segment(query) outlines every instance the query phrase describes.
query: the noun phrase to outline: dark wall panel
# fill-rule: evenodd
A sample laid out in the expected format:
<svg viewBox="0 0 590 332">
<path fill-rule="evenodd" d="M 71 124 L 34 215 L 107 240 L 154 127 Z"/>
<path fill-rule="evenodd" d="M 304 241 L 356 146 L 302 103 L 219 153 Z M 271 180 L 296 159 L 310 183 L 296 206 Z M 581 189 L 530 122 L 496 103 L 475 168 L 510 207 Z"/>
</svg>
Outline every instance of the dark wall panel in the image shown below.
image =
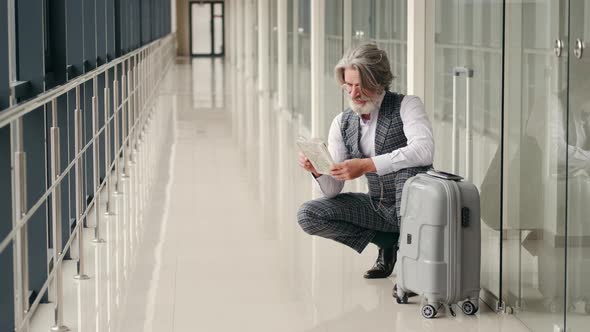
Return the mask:
<svg viewBox="0 0 590 332">
<path fill-rule="evenodd" d="M 96 40 L 97 42 L 96 29 L 96 5 L 95 0 L 83 0 L 83 9 L 84 13 L 83 20 L 84 42 L 84 59 L 86 62 L 86 71 L 89 71 L 97 67 L 96 61 L 97 53 Z"/>
<path fill-rule="evenodd" d="M 140 47 L 141 43 L 141 10 L 140 1 L 138 0 L 134 0 L 132 1 L 133 11 L 132 17 L 133 23 L 133 32 L 134 38 L 133 49 L 136 49 Z"/>
<path fill-rule="evenodd" d="M 116 22 L 115 8 L 116 0 L 106 0 L 106 31 L 107 47 L 106 45 L 108 58 L 109 61 L 115 59 L 116 55 L 116 30 L 115 26 Z"/>
<path fill-rule="evenodd" d="M 83 1 L 67 1 L 66 6 L 67 62 L 72 71 L 68 74 L 68 79 L 72 79 L 78 76 L 84 72 L 84 53 L 83 42 L 84 38 L 83 33 Z M 74 158 L 75 154 L 75 148 L 73 139 L 75 134 L 74 123 L 74 112 L 76 105 L 75 91 L 68 92 L 67 111 L 67 130 L 69 141 L 62 141 L 62 147 L 66 144 L 67 152 L 67 163 L 71 162 Z M 70 230 L 70 225 L 75 221 L 75 179 L 74 172 L 68 172 L 68 195 L 63 197 L 67 197 L 69 203 L 68 207 L 69 213 L 62 216 L 67 220 L 67 226 L 62 229 L 64 235 L 63 239 L 69 238 Z"/>
<path fill-rule="evenodd" d="M 11 181 L 10 134 L 9 127 L 0 128 L 0 220 L 5 221 L 0 223 L 0 239 L 4 239 L 10 231 L 12 227 L 12 198 Z M 14 307 L 12 246 L 9 246 L 0 256 L 0 294 L 0 312 L 5 313 L 14 313 Z M 9 90 L 8 33 L 6 24 L 0 24 L 0 111 L 8 107 L 9 103 Z M 0 331 L 14 331 L 14 326 L 13 315 L 9 314 L 0 314 Z M 0 6 L 0 22 L 7 22 L 7 10 L 6 6 Z"/>
<path fill-rule="evenodd" d="M 96 0 L 95 4 L 96 8 L 95 12 L 96 22 L 96 29 L 97 61 L 99 66 L 107 62 L 107 46 L 106 15 L 106 0 Z M 98 108 L 99 112 L 98 121 L 99 128 L 103 126 L 105 122 L 104 111 L 104 97 L 105 79 L 103 74 L 98 79 Z M 99 176 L 102 180 L 105 176 L 104 157 L 104 133 L 100 135 L 99 168 Z"/>
<path fill-rule="evenodd" d="M 141 4 L 141 9 L 142 13 L 141 16 L 142 38 L 142 44 L 144 45 L 149 43 L 152 39 L 151 32 L 151 28 L 150 21 L 152 0 L 144 0 Z"/>
<path fill-rule="evenodd" d="M 107 46 L 106 15 L 107 5 L 106 7 L 107 0 L 96 0 L 95 4 L 96 8 L 95 12 L 96 28 L 96 52 L 98 59 L 98 66 L 106 63 Z"/>
<path fill-rule="evenodd" d="M 9 233 L 12 228 L 12 207 L 10 149 L 10 132 L 8 127 L 0 128 L 0 189 L 0 220 L 4 221 L 0 223 L 0 239 L 3 239 Z M 9 246 L 4 252 L 0 254 L 0 283 L 0 313 L 0 331 L 14 331 L 14 311 L 13 274 L 12 246 Z"/>
<path fill-rule="evenodd" d="M 96 39 L 96 5 L 95 0 L 83 0 L 84 5 L 84 18 L 83 22 L 84 36 L 84 57 L 86 66 L 86 72 L 90 71 L 96 68 L 97 64 Z M 88 81 L 84 86 L 84 100 L 82 109 L 82 113 L 84 126 L 84 134 L 83 145 L 85 146 L 91 139 L 93 135 L 92 130 L 92 107 L 93 85 L 92 81 Z M 91 147 L 85 151 L 84 160 L 84 180 L 85 198 L 88 202 L 92 198 L 91 194 L 93 190 L 94 183 L 93 178 L 93 148 Z"/>
<path fill-rule="evenodd" d="M 67 79 L 71 79 L 78 76 L 84 72 L 83 64 L 84 60 L 84 48 L 82 47 L 84 42 L 83 29 L 83 1 L 67 1 L 66 12 L 66 16 L 67 28 L 66 32 L 67 38 L 67 49 L 66 53 L 67 57 L 67 63 L 72 69 Z"/>
<path fill-rule="evenodd" d="M 45 71 L 47 76 L 46 87 L 48 89 L 61 85 L 67 82 L 68 77 L 67 70 L 68 59 L 67 48 L 67 30 L 66 26 L 67 20 L 66 0 L 46 0 L 46 14 L 45 18 L 46 34 L 46 38 Z M 58 98 L 58 117 L 57 122 L 60 129 L 60 165 L 62 171 L 68 166 L 68 132 L 67 105 L 68 97 L 65 95 Z M 69 225 L 68 221 L 69 217 L 68 184 L 67 179 L 59 185 L 62 199 L 60 208 L 62 217 L 61 221 L 62 235 L 62 239 L 68 239 L 69 235 Z M 51 135 L 52 114 L 51 108 L 48 108 L 46 123 L 48 143 Z M 52 225 L 53 225 L 51 204 L 48 204 L 48 218 L 51 222 L 48 223 L 49 234 L 52 234 Z M 51 147 L 47 145 L 46 150 L 48 162 L 50 162 Z M 55 249 L 52 237 L 48 237 L 49 248 Z M 51 183 L 51 178 L 50 167 L 47 168 L 48 183 Z"/>
<path fill-rule="evenodd" d="M 45 71 L 50 79 L 47 83 L 47 89 L 65 83 L 67 79 L 66 68 L 67 63 L 66 44 L 66 0 L 47 0 L 47 13 L 45 23 L 47 31 L 46 38 L 46 56 Z"/>
<path fill-rule="evenodd" d="M 15 2 L 17 80 L 29 82 L 29 92 L 19 98 L 19 102 L 41 93 L 51 87 L 59 85 L 120 56 L 136 49 L 170 32 L 170 0 L 19 0 Z M 23 117 L 24 143 L 27 159 L 27 200 L 29 207 L 36 202 L 49 186 L 47 146 L 51 116 L 50 109 L 41 108 Z M 29 257 L 30 289 L 37 294 L 47 277 L 48 205 L 44 204 L 29 221 Z M 60 129 L 61 167 L 63 172 L 74 157 L 74 127 L 75 91 L 58 99 L 58 125 Z M 9 313 L 0 315 L 0 331 L 14 330 L 13 313 L 12 247 L 8 247 L 0 256 L 0 312 Z M 12 219 L 10 137 L 9 127 L 0 128 L 0 220 L 9 221 Z M 8 107 L 9 99 L 7 29 L 7 10 L 6 6 L 0 6 L 0 111 Z M 61 187 L 62 194 L 63 238 L 65 244 L 70 234 L 70 221 L 75 217 L 74 172 L 70 172 Z M 84 142 L 88 142 L 92 136 L 92 82 L 80 89 L 81 108 L 84 118 Z M 109 70 L 109 80 L 98 79 L 99 126 L 106 121 L 103 109 L 106 102 L 112 106 L 113 89 L 121 89 L 112 85 L 115 74 L 115 70 Z M 92 149 L 88 149 L 85 160 L 86 193 L 93 191 L 92 168 Z M 11 230 L 11 222 L 0 223 L 0 240 Z M 100 152 L 101 175 L 105 177 L 104 150 Z M 104 89 L 107 85 L 111 90 L 111 100 L 104 100 Z M 118 66 L 118 81 L 121 81 L 122 66 Z"/>
<path fill-rule="evenodd" d="M 115 8 L 116 4 L 116 0 L 106 0 L 106 9 L 107 13 L 106 26 L 107 50 L 107 56 L 109 60 L 115 59 L 117 53 L 116 49 L 117 41 L 115 23 L 116 25 L 116 10 Z M 115 78 L 115 70 L 111 69 L 109 72 L 109 80 L 107 83 L 110 90 L 110 99 L 108 102 L 110 106 L 110 116 L 114 111 L 113 103 L 114 93 L 113 86 L 113 82 Z M 115 153 L 114 140 L 114 128 L 111 124 L 110 136 L 111 148 L 111 153 L 110 160 L 113 161 Z"/>
<path fill-rule="evenodd" d="M 0 111 L 8 107 L 9 101 L 9 75 L 8 68 L 9 70 L 8 53 L 8 35 L 7 24 L 0 24 Z M 7 6 L 0 6 L 0 22 L 7 22 Z"/>
<path fill-rule="evenodd" d="M 44 53 L 43 14 L 44 6 L 42 0 L 18 0 L 16 4 L 17 65 L 17 80 L 30 82 L 31 89 L 28 97 L 36 95 L 44 91 Z M 28 206 L 32 206 L 42 195 L 46 189 L 46 172 L 43 167 L 47 165 L 45 157 L 45 118 L 43 108 L 39 108 L 23 118 L 23 139 L 27 165 L 26 173 L 27 179 L 27 194 Z M 34 293 L 38 293 L 47 278 L 47 213 L 45 203 L 34 215 L 28 223 L 29 276 L 30 288 Z"/>
<path fill-rule="evenodd" d="M 30 81 L 31 90 L 28 96 L 34 96 L 44 91 L 44 58 L 43 35 L 43 4 L 42 0 L 20 0 L 16 2 L 17 24 L 17 57 L 17 74 L 18 80 L 25 81 Z"/>
</svg>

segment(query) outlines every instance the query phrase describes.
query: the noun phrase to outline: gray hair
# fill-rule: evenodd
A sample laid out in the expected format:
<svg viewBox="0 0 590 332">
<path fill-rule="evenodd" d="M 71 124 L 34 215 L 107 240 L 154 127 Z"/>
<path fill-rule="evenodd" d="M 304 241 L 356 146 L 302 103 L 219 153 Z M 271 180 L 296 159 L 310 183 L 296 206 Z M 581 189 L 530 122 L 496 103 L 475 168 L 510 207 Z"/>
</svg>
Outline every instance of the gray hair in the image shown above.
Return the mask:
<svg viewBox="0 0 590 332">
<path fill-rule="evenodd" d="M 394 77 L 391 71 L 389 61 L 386 52 L 378 48 L 376 44 L 370 43 L 348 49 L 334 69 L 335 77 L 340 84 L 345 84 L 344 77 L 344 69 L 351 68 L 359 71 L 361 82 L 361 88 L 369 90 L 381 92 L 384 90 L 389 90 L 392 81 Z"/>
</svg>

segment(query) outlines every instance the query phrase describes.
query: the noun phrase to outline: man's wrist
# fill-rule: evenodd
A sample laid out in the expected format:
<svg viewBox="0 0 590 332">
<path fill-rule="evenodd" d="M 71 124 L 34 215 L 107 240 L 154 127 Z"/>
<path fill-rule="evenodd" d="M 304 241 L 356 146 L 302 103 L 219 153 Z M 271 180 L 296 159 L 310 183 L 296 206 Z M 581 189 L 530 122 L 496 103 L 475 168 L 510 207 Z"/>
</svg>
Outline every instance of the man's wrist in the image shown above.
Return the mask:
<svg viewBox="0 0 590 332">
<path fill-rule="evenodd" d="M 375 173 L 376 171 L 376 167 L 372 159 L 373 158 L 365 158 L 364 161 L 364 165 L 363 170 L 364 168 L 364 174 L 369 173 Z"/>
</svg>

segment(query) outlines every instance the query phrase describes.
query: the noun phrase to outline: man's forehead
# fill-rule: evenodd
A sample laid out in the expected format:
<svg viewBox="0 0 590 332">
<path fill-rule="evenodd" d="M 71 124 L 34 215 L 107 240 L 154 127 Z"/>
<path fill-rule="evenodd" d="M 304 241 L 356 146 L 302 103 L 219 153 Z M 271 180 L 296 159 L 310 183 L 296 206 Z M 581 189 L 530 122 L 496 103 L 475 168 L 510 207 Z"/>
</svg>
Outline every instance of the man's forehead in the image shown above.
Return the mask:
<svg viewBox="0 0 590 332">
<path fill-rule="evenodd" d="M 347 83 L 360 83 L 360 75 L 357 69 L 353 68 L 346 68 L 344 74 L 344 78 Z"/>
</svg>

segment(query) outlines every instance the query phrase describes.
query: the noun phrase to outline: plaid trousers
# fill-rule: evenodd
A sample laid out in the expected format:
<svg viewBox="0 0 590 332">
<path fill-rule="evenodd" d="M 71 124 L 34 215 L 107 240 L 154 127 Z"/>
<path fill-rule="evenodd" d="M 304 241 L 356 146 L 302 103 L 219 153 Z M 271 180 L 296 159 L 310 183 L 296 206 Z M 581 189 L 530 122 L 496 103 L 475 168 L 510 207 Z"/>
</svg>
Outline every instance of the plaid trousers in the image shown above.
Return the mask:
<svg viewBox="0 0 590 332">
<path fill-rule="evenodd" d="M 298 221 L 304 231 L 312 235 L 317 235 L 337 241 L 350 247 L 361 253 L 378 231 L 385 232 L 399 232 L 401 199 L 404 183 L 411 177 L 419 173 L 427 171 L 431 166 L 421 166 L 402 169 L 396 172 L 379 176 L 373 173 L 366 174 L 370 194 L 356 193 L 344 193 L 331 198 L 322 198 L 306 202 L 300 208 L 298 212 Z M 403 124 L 400 113 L 401 102 L 405 96 L 387 91 L 381 104 L 375 135 L 375 154 L 379 155 L 393 151 L 407 146 L 407 139 L 403 130 Z M 349 108 L 342 115 L 340 131 L 348 154 L 348 159 L 357 158 L 365 158 L 359 148 L 361 134 L 360 117 Z"/>
<path fill-rule="evenodd" d="M 389 207 L 380 205 L 378 199 L 372 199 L 369 194 L 361 193 L 343 193 L 331 198 L 324 197 L 306 202 L 300 207 L 297 215 L 299 224 L 306 233 L 334 240 L 350 247 L 356 251 L 361 253 L 378 231 L 385 232 L 400 232 L 396 220 L 395 206 Z"/>
</svg>

